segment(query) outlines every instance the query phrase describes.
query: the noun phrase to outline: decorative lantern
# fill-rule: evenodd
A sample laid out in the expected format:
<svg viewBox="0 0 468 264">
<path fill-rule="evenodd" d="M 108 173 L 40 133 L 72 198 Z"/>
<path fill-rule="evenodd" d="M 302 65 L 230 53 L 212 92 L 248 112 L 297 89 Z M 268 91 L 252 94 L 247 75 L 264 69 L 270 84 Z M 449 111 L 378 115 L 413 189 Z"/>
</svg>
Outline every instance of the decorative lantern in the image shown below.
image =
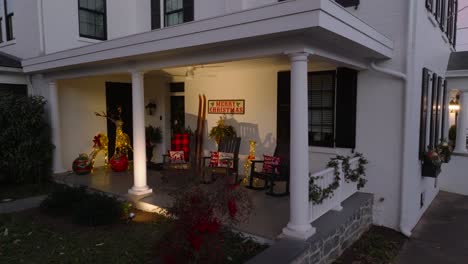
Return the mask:
<svg viewBox="0 0 468 264">
<path fill-rule="evenodd" d="M 450 113 L 454 113 L 459 111 L 460 109 L 459 101 L 458 99 L 459 97 L 458 94 L 456 98 L 452 98 L 452 99 L 449 104 L 449 107 Z"/>
</svg>

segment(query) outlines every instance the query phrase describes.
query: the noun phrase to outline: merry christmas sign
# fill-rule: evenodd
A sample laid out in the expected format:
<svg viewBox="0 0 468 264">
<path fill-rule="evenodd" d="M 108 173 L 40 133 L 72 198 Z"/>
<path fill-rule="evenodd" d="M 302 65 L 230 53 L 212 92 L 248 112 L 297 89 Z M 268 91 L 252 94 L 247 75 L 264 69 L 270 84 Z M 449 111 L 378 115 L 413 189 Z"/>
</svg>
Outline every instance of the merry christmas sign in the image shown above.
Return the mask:
<svg viewBox="0 0 468 264">
<path fill-rule="evenodd" d="M 245 114 L 245 100 L 237 99 L 239 100 L 208 100 L 208 114 Z"/>
</svg>

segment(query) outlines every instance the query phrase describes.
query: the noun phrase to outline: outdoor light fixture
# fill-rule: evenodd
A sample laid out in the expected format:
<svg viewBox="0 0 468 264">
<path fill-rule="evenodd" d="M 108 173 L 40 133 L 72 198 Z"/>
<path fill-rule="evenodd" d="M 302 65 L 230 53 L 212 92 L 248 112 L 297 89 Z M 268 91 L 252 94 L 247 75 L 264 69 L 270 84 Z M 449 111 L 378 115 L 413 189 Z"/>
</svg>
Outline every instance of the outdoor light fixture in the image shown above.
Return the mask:
<svg viewBox="0 0 468 264">
<path fill-rule="evenodd" d="M 459 101 L 458 100 L 458 95 L 456 98 L 452 98 L 452 99 L 449 104 L 449 107 L 450 113 L 454 113 L 459 111 L 460 109 Z"/>
<path fill-rule="evenodd" d="M 148 113 L 151 117 L 153 114 L 153 113 L 156 109 L 156 105 L 154 101 L 155 100 L 150 100 L 150 101 L 145 107 L 148 111 Z"/>
</svg>

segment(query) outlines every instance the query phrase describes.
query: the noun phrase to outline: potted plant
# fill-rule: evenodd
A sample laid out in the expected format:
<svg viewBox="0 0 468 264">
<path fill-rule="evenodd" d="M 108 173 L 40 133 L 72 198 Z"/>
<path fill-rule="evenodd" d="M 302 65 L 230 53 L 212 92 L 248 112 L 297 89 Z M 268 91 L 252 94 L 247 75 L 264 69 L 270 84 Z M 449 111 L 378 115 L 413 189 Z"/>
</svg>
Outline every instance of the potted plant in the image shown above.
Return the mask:
<svg viewBox="0 0 468 264">
<path fill-rule="evenodd" d="M 235 137 L 236 133 L 233 126 L 227 125 L 225 123 L 226 118 L 222 116 L 221 116 L 219 120 L 217 122 L 216 126 L 212 127 L 212 128 L 209 133 L 210 138 L 215 140 L 218 145 L 222 138 L 228 137 Z"/>
<path fill-rule="evenodd" d="M 453 147 L 451 146 L 447 140 L 442 140 L 438 147 L 437 147 L 440 158 L 443 164 L 444 163 L 449 163 L 450 159 L 451 161 L 451 156 L 453 151 Z"/>
<path fill-rule="evenodd" d="M 429 147 L 428 151 L 423 154 L 422 167 L 422 176 L 425 177 L 430 177 L 435 178 L 440 174 L 441 170 L 442 161 L 439 154 L 437 150 L 437 148 L 431 149 Z"/>
<path fill-rule="evenodd" d="M 151 160 L 153 156 L 153 151 L 156 145 L 162 142 L 162 131 L 160 127 L 154 127 L 150 125 L 145 128 L 146 142 L 146 152 L 147 162 L 151 162 Z"/>
</svg>

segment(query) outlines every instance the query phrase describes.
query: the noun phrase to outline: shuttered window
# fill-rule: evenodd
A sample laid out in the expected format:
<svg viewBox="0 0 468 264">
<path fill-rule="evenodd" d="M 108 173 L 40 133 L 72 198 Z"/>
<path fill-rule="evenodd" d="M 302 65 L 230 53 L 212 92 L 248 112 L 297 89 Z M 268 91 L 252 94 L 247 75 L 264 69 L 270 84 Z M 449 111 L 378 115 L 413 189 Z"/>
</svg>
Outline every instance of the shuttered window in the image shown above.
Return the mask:
<svg viewBox="0 0 468 264">
<path fill-rule="evenodd" d="M 431 149 L 440 144 L 442 140 L 444 140 L 446 136 L 445 131 L 446 116 L 448 112 L 447 95 L 447 83 L 445 79 L 432 72 L 428 69 L 424 67 L 422 78 L 422 86 L 420 116 L 419 154 L 421 159 L 423 153 L 429 148 Z"/>
<path fill-rule="evenodd" d="M 324 72 L 315 72 L 309 73 L 308 84 L 308 92 L 309 108 L 308 112 L 309 118 L 309 145 L 315 146 L 334 147 L 334 124 L 335 102 L 335 71 L 328 71 Z"/>
</svg>

